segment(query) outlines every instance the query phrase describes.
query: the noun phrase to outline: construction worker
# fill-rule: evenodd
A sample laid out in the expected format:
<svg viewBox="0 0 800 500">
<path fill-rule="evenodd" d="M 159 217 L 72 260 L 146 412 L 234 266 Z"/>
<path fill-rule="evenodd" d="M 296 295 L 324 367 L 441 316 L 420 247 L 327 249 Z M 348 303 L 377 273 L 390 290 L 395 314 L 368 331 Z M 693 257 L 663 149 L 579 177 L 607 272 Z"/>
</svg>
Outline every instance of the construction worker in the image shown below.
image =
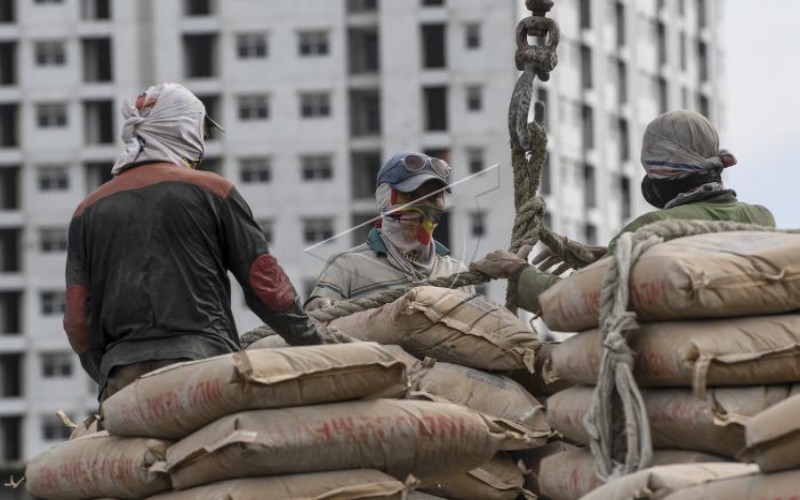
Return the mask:
<svg viewBox="0 0 800 500">
<path fill-rule="evenodd" d="M 123 150 L 112 169 L 113 178 L 90 195 L 76 208 L 70 225 L 66 275 L 67 288 L 64 326 L 70 343 L 88 374 L 99 384 L 101 402 L 145 372 L 179 361 L 200 359 L 240 350 L 239 339 L 231 310 L 229 270 L 242 286 L 249 308 L 293 345 L 321 344 L 321 337 L 303 310 L 293 287 L 269 249 L 249 207 L 230 181 L 215 174 L 193 169 L 203 160 L 207 127 L 217 125 L 207 117 L 204 105 L 191 91 L 176 83 L 163 83 L 149 87 L 133 103 L 126 101 L 123 106 Z"/>
<path fill-rule="evenodd" d="M 767 208 L 738 201 L 734 191 L 723 186 L 721 175 L 723 169 L 736 164 L 735 156 L 724 150 L 719 150 L 719 137 L 712 124 L 702 115 L 693 111 L 679 110 L 662 114 L 647 126 L 643 138 L 641 161 L 646 173 L 641 185 L 642 194 L 648 203 L 660 209 L 640 216 L 623 228 L 620 234 L 634 231 L 650 223 L 667 219 L 730 221 L 775 227 L 774 217 Z M 564 263 L 547 251 L 535 258 L 543 269 L 559 268 L 553 273 L 544 272 L 525 260 L 530 247 L 524 247 L 518 254 L 502 251 L 491 252 L 482 260 L 471 263 L 470 269 L 484 273 L 494 278 L 508 278 L 516 289 L 519 306 L 532 312 L 539 313 L 539 294 L 560 280 L 558 275 L 565 270 Z M 614 251 L 618 235 L 610 243 L 608 248 L 585 246 L 569 241 L 566 250 L 580 256 L 588 263 Z"/>
<path fill-rule="evenodd" d="M 448 275 L 467 270 L 464 264 L 448 256 L 449 250 L 432 237 L 445 207 L 445 191 L 449 191 L 448 178 L 452 169 L 444 160 L 415 152 L 397 153 L 381 167 L 377 175 L 376 201 L 381 216 L 375 228 L 370 229 L 366 243 L 330 258 L 321 272 L 316 285 L 306 303 L 307 311 L 326 307 L 340 300 L 355 298 L 387 288 L 402 287 L 428 279 Z M 465 287 L 461 289 L 473 293 L 472 287 Z"/>
</svg>

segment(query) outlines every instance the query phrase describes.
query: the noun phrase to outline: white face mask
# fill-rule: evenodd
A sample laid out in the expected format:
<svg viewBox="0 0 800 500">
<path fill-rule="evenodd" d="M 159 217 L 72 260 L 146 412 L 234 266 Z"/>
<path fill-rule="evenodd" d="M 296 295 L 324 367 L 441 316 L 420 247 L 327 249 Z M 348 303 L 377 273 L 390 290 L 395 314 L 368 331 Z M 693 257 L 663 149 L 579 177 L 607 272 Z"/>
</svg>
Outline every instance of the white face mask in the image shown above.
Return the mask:
<svg viewBox="0 0 800 500">
<path fill-rule="evenodd" d="M 125 145 L 112 170 L 112 174 L 116 175 L 135 164 L 148 161 L 160 161 L 193 168 L 203 157 L 205 145 L 204 132 L 206 110 L 201 101 L 185 87 L 175 83 L 162 83 L 150 87 L 132 103 L 128 100 L 124 101 L 122 110 L 124 120 L 122 136 Z"/>
</svg>

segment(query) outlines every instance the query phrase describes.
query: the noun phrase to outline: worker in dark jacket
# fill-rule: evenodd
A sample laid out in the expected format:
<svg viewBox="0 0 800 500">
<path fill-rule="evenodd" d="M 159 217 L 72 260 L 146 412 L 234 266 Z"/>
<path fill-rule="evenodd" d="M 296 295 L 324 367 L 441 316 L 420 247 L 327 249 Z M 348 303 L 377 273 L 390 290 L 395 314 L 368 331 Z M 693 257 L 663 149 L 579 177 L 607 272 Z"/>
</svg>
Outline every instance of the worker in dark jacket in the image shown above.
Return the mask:
<svg viewBox="0 0 800 500">
<path fill-rule="evenodd" d="M 774 217 L 767 208 L 738 201 L 734 191 L 723 186 L 721 175 L 723 169 L 737 164 L 734 156 L 725 150 L 720 150 L 718 134 L 711 123 L 702 115 L 693 111 L 679 110 L 662 114 L 651 122 L 646 129 L 643 138 L 641 161 L 646 173 L 641 186 L 643 197 L 659 210 L 644 214 L 625 226 L 620 233 L 635 231 L 643 226 L 656 221 L 670 219 L 729 221 L 775 227 Z M 531 248 L 526 246 L 518 255 L 504 251 L 494 251 L 482 260 L 471 264 L 469 269 L 482 272 L 494 278 L 509 278 L 516 289 L 519 306 L 538 314 L 540 308 L 538 298 L 541 293 L 560 280 L 559 275 L 563 266 L 553 274 L 547 273 L 528 263 L 524 257 Z M 619 235 L 610 242 L 609 248 L 584 246 L 569 241 L 568 251 L 594 259 L 613 252 Z M 560 263 L 557 258 L 546 258 L 542 267 L 549 268 Z"/>
<path fill-rule="evenodd" d="M 215 174 L 192 169 L 203 159 L 206 128 L 211 122 L 201 101 L 187 89 L 173 82 L 151 86 L 132 103 L 123 104 L 125 148 L 112 168 L 113 179 L 96 190 L 76 208 L 70 225 L 66 275 L 67 286 L 64 325 L 69 341 L 89 375 L 100 385 L 102 401 L 145 372 L 179 361 L 200 359 L 240 350 L 240 343 L 230 304 L 230 285 L 228 274 L 230 270 L 242 287 L 249 307 L 292 345 L 321 344 L 321 337 L 302 309 L 295 290 L 269 249 L 247 203 L 229 181 Z"/>
</svg>

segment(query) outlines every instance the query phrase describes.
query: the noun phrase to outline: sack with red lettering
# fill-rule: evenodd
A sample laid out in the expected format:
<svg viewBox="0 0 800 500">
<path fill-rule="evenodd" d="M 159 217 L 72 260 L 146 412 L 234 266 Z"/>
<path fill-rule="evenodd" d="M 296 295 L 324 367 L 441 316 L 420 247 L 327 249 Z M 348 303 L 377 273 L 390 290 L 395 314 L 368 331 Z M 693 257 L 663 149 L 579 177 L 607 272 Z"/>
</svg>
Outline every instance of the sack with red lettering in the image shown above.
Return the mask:
<svg viewBox="0 0 800 500">
<path fill-rule="evenodd" d="M 635 262 L 630 277 L 631 307 L 642 321 L 753 316 L 794 311 L 800 303 L 800 235 L 775 232 L 723 232 L 675 239 L 651 247 Z M 580 331 L 598 326 L 600 290 L 612 257 L 607 257 L 579 270 L 539 295 L 543 319 L 550 328 L 557 331 Z"/>
<path fill-rule="evenodd" d="M 553 500 L 571 500 L 580 498 L 597 488 L 601 487 L 604 483 L 596 474 L 596 466 L 594 458 L 589 450 L 585 449 L 560 452 L 544 458 L 541 463 L 538 477 L 540 489 L 537 493 Z M 727 462 L 724 458 L 708 454 L 682 450 L 655 450 L 653 454 L 652 465 L 683 464 L 709 462 Z"/>
<path fill-rule="evenodd" d="M 747 474 L 739 474 L 710 480 L 697 485 L 680 489 L 666 498 L 670 500 L 697 500 L 720 499 L 751 500 L 797 500 L 800 482 L 800 470 L 795 470 L 766 474 L 753 471 Z M 610 497 L 586 497 L 591 500 L 605 500 Z"/>
<path fill-rule="evenodd" d="M 688 498 L 704 499 L 734 499 L 738 500 L 776 498 L 771 495 L 765 495 L 765 490 L 751 488 L 746 479 L 753 478 L 754 466 L 738 463 L 711 463 L 661 465 L 625 475 L 598 488 L 581 498 L 581 500 L 633 500 L 647 498 L 673 500 L 677 498 L 685 499 L 681 492 L 691 490 L 697 485 L 712 485 L 718 481 L 727 482 L 727 478 L 743 480 L 738 490 L 732 490 L 730 495 L 710 495 Z M 754 496 L 748 495 L 750 491 L 759 493 Z"/>
<path fill-rule="evenodd" d="M 800 395 L 796 395 L 771 407 L 755 416 L 745 424 L 747 448 L 743 456 L 749 461 L 755 461 L 762 472 L 772 472 L 790 469 L 800 468 L 800 418 Z"/>
<path fill-rule="evenodd" d="M 395 301 L 380 307 L 363 311 L 331 321 L 329 327 L 334 328 L 351 337 L 383 344 L 395 344 L 421 359 L 427 357 L 486 370 L 505 370 L 526 369 L 533 372 L 535 350 L 540 343 L 536 335 L 527 325 L 501 305 L 492 302 L 481 295 L 469 294 L 459 290 L 427 286 L 414 288 Z"/>
<path fill-rule="evenodd" d="M 704 399 L 696 398 L 689 389 L 673 388 L 645 389 L 641 391 L 647 411 L 653 446 L 657 448 L 701 451 L 732 458 L 745 446 L 744 424 L 752 417 L 767 408 L 799 392 L 800 385 L 786 385 L 756 386 L 709 389 Z M 573 441 L 586 445 L 590 442 L 583 422 L 592 402 L 593 387 L 576 386 L 551 396 L 547 401 L 547 419 L 554 429 Z"/>
<path fill-rule="evenodd" d="M 522 472 L 508 452 L 501 452 L 485 464 L 471 471 L 439 480 L 434 485 L 424 486 L 420 490 L 443 496 L 444 498 L 471 500 L 475 499 L 488 500 L 517 500 L 522 494 L 527 498 L 536 498 L 524 490 L 524 477 Z"/>
<path fill-rule="evenodd" d="M 647 323 L 641 324 L 641 330 L 628 334 L 627 342 L 635 354 L 634 375 L 639 387 L 676 386 L 690 386 L 701 395 L 707 386 L 751 385 L 781 383 L 800 381 L 800 314 L 790 314 L 729 319 Z M 562 379 L 585 384 L 594 384 L 597 380 L 603 348 L 602 337 L 598 329 L 577 333 L 552 349 L 550 365 L 545 366 L 545 379 Z"/>
<path fill-rule="evenodd" d="M 525 426 L 532 434 L 540 437 L 540 445 L 545 444 L 547 438 L 551 433 L 551 429 L 546 420 L 544 407 L 520 385 L 507 377 L 455 364 L 437 361 L 427 357 L 411 375 L 411 387 L 413 391 L 419 391 L 443 398 L 453 403 L 465 406 L 491 416 L 512 421 Z M 417 397 L 417 393 L 411 392 L 406 397 Z"/>
<path fill-rule="evenodd" d="M 381 472 L 369 469 L 311 473 L 230 480 L 192 488 L 182 491 L 173 491 L 154 496 L 149 500 L 208 500 L 231 499 L 285 500 L 292 498 L 300 498 L 310 500 L 334 499 L 339 500 L 353 500 L 366 498 L 375 499 L 401 499 L 407 488 L 404 483 Z"/>
<path fill-rule="evenodd" d="M 148 438 L 132 438 L 111 436 L 104 431 L 61 443 L 30 460 L 25 468 L 25 485 L 28 492 L 36 498 L 78 499 L 107 497 L 122 498 L 142 498 L 171 488 L 169 477 L 160 471 L 156 464 L 164 459 L 169 442 Z"/>
<path fill-rule="evenodd" d="M 407 386 L 406 365 L 385 348 L 374 343 L 357 343 L 274 349 L 247 350 L 197 361 L 176 364 L 146 374 L 102 403 L 103 426 L 114 435 L 147 436 L 178 439 L 223 416 L 248 409 L 273 408 L 323 403 L 369 397 L 398 397 L 405 393 Z"/>
<path fill-rule="evenodd" d="M 424 481 L 431 482 L 474 469 L 488 461 L 497 451 L 524 448 L 536 441 L 524 427 L 499 419 L 494 419 L 460 406 L 448 403 L 384 399 L 290 408 L 248 411 L 226 416 L 208 425 L 170 447 L 167 453 L 166 470 L 170 473 L 174 486 L 179 489 L 232 478 L 363 468 L 377 469 L 403 480 L 410 474 Z"/>
</svg>

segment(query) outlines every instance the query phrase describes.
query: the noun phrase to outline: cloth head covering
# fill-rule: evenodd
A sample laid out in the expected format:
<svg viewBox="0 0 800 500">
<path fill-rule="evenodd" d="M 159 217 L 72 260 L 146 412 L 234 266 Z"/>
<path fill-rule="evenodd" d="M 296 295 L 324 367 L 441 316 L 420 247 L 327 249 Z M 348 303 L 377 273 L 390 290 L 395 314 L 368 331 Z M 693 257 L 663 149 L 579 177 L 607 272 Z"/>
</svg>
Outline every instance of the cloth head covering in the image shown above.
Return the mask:
<svg viewBox="0 0 800 500">
<path fill-rule="evenodd" d="M 116 175 L 135 164 L 150 161 L 162 161 L 191 168 L 202 160 L 205 148 L 204 129 L 206 114 L 205 106 L 193 93 L 180 84 L 167 82 L 151 86 L 136 98 L 135 102 L 126 99 L 121 107 L 124 120 L 122 134 L 124 148 L 112 169 L 112 175 Z"/>
<path fill-rule="evenodd" d="M 379 229 L 392 261 L 401 269 L 418 282 L 429 277 L 432 271 L 435 254 L 435 246 L 432 235 L 435 226 L 427 216 L 417 213 L 417 218 L 422 215 L 422 221 L 417 225 L 413 234 L 409 234 L 409 230 L 404 228 L 401 220 L 394 216 L 402 206 L 394 203 L 393 188 L 389 183 L 380 183 L 376 190 L 376 201 L 381 214 L 381 219 Z"/>
<path fill-rule="evenodd" d="M 728 193 L 735 194 L 732 190 L 725 190 L 720 175 L 723 169 L 736 164 L 736 159 L 729 151 L 719 149 L 719 140 L 718 133 L 708 119 L 699 113 L 688 110 L 677 110 L 662 114 L 649 123 L 644 133 L 641 154 L 641 161 L 647 176 L 652 182 L 675 181 L 687 179 L 689 188 L 666 203 L 664 209 Z M 693 184 L 690 179 L 696 177 L 699 181 Z"/>
<path fill-rule="evenodd" d="M 717 132 L 707 118 L 696 112 L 688 110 L 678 110 L 662 114 L 649 123 L 644 133 L 641 154 L 641 162 L 649 178 L 657 179 L 679 179 L 698 174 L 720 173 L 723 169 L 737 164 L 735 158 L 729 151 L 719 149 L 719 138 Z"/>
</svg>

